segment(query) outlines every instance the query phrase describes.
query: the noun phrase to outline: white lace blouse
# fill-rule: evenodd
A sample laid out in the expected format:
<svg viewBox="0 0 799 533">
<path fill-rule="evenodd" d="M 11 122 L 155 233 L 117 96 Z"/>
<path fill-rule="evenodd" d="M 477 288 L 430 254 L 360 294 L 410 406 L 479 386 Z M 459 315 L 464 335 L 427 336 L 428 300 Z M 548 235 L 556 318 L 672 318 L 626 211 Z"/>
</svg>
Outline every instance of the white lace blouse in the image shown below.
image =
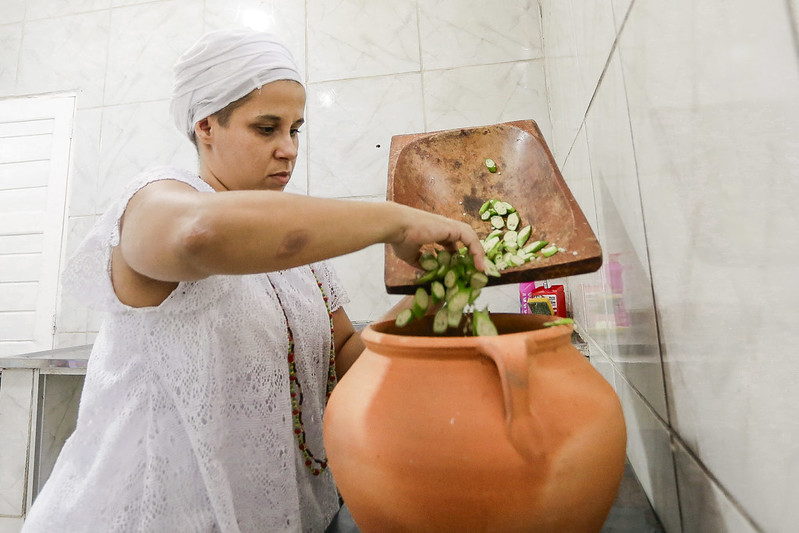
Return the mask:
<svg viewBox="0 0 799 533">
<path fill-rule="evenodd" d="M 115 296 L 109 275 L 111 248 L 119 242 L 119 219 L 133 193 L 154 180 L 175 179 L 212 194 L 213 189 L 193 174 L 164 166 L 140 175 L 111 209 L 101 218 L 71 259 L 64 274 L 64 286 L 91 306 L 107 313 L 91 354 L 74 434 L 67 440 L 50 477 L 32 507 L 24 527 L 24 532 L 246 532 L 323 531 L 338 509 L 338 497 L 329 469 L 318 476 L 311 475 L 294 433 L 289 387 L 287 317 L 295 344 L 296 374 L 302 388 L 302 417 L 307 445 L 315 458 L 324 459 L 322 425 L 331 341 L 331 326 L 322 291 L 332 312 L 346 302 L 346 295 L 327 261 L 268 274 L 212 277 L 197 282 L 182 282 L 158 307 L 134 308 L 122 304 Z"/>
</svg>

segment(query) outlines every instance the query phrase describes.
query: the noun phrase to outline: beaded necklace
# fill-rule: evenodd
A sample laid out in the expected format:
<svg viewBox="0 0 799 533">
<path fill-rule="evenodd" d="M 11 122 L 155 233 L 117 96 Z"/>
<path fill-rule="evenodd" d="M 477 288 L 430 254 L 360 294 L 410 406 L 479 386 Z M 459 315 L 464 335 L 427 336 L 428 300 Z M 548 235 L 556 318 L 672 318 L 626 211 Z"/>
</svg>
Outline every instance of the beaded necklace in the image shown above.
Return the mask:
<svg viewBox="0 0 799 533">
<path fill-rule="evenodd" d="M 293 430 L 298 442 L 298 446 L 303 455 L 304 463 L 313 476 L 317 476 L 324 472 L 328 466 L 326 458 L 316 459 L 307 444 L 304 425 L 302 418 L 302 389 L 296 373 L 294 338 L 285 309 L 275 289 L 276 297 L 286 320 L 286 325 L 288 340 L 288 353 L 287 357 L 288 363 L 293 424 Z M 335 351 L 333 317 L 327 297 L 322 284 L 311 266 L 311 271 L 321 292 L 328 315 L 330 328 L 330 342 L 329 363 L 325 402 L 326 404 L 337 381 L 335 370 Z M 274 287 L 270 279 L 270 284 Z"/>
</svg>

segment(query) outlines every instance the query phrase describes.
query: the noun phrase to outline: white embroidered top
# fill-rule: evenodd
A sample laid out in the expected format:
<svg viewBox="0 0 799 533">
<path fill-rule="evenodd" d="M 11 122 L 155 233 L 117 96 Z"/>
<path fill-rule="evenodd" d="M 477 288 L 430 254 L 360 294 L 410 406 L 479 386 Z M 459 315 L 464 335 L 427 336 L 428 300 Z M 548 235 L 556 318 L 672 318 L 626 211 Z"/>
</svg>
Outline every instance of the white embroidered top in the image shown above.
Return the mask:
<svg viewBox="0 0 799 533">
<path fill-rule="evenodd" d="M 27 517 L 23 532 L 246 532 L 323 531 L 338 509 L 338 496 L 329 469 L 314 477 L 305 465 L 294 434 L 289 391 L 287 317 L 294 337 L 297 375 L 302 387 L 302 409 L 306 440 L 315 458 L 323 458 L 322 424 L 331 340 L 329 316 L 314 271 L 334 311 L 348 300 L 331 266 L 325 262 L 267 274 L 211 277 L 195 282 L 182 282 L 158 307 L 132 308 L 117 300 L 110 281 L 110 251 L 119 241 L 119 220 L 131 196 L 152 180 L 178 179 L 201 191 L 214 192 L 201 178 L 181 170 L 161 166 L 137 177 L 120 200 L 98 222 L 71 259 L 64 274 L 64 286 L 91 306 L 107 313 L 91 353 L 75 432 L 67 441 L 48 480 Z"/>
</svg>

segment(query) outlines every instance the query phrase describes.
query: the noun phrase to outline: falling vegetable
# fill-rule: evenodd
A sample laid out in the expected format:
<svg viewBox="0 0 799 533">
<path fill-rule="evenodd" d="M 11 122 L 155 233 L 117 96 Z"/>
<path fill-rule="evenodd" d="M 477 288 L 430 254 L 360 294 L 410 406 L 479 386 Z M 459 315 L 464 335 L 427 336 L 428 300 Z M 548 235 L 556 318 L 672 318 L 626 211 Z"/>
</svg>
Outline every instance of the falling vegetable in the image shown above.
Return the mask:
<svg viewBox="0 0 799 533">
<path fill-rule="evenodd" d="M 402 327 L 426 314 L 431 305 L 442 305 L 433 318 L 433 332 L 442 335 L 451 329 L 463 327 L 464 334 L 480 335 L 497 335 L 497 331 L 486 308 L 480 311 L 473 306 L 481 291 L 489 283 L 489 277 L 500 277 L 502 270 L 523 265 L 527 262 L 549 257 L 563 250 L 554 243 L 540 239 L 528 243 L 535 229 L 530 225 L 522 225 L 521 216 L 510 203 L 497 199 L 489 199 L 482 204 L 478 212 L 479 217 L 490 224 L 491 230 L 481 242 L 486 254 L 484 272 L 477 271 L 472 257 L 464 247 L 454 253 L 444 249 L 423 253 L 418 261 L 424 272 L 416 279 L 417 287 L 411 307 L 399 313 L 395 322 L 398 327 Z M 492 173 L 496 171 L 494 160 L 486 159 L 486 165 Z M 559 325 L 571 322 L 556 321 L 544 325 Z"/>
</svg>

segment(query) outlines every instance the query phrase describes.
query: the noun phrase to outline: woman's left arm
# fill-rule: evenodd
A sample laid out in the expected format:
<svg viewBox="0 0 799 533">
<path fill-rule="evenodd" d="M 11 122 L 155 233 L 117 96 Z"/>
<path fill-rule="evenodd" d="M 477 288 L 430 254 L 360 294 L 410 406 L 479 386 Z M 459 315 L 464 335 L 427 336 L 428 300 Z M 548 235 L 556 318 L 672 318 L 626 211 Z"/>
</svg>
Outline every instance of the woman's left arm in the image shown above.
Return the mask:
<svg viewBox="0 0 799 533">
<path fill-rule="evenodd" d="M 340 379 L 357 359 L 366 347 L 361 339 L 361 332 L 355 330 L 350 319 L 342 306 L 340 308 L 333 312 L 333 324 L 335 333 L 336 365 L 336 374 Z M 413 296 L 406 296 L 384 314 L 378 321 L 394 320 L 400 311 L 411 306 L 413 301 Z"/>
</svg>

